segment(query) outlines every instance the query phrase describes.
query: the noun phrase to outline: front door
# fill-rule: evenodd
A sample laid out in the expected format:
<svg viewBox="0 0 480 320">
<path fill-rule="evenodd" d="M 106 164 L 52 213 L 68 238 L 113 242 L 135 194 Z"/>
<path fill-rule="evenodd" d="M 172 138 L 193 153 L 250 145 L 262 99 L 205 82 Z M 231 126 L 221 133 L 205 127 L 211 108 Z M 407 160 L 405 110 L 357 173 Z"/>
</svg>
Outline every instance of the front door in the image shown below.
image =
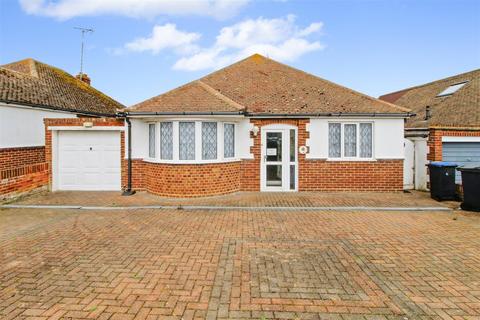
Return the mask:
<svg viewBox="0 0 480 320">
<path fill-rule="evenodd" d="M 296 129 L 263 129 L 262 133 L 261 186 L 261 191 L 297 191 L 297 164 Z"/>
</svg>

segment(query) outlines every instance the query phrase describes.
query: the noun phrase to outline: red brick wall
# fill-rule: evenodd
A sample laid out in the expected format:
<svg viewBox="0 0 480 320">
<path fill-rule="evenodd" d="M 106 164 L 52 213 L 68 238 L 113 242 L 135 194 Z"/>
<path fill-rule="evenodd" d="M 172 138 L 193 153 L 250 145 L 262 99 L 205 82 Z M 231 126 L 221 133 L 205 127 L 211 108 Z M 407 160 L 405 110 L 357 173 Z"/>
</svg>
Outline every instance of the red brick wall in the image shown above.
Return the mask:
<svg viewBox="0 0 480 320">
<path fill-rule="evenodd" d="M 441 128 L 430 128 L 429 133 L 429 137 L 427 143 L 429 148 L 429 152 L 426 158 L 431 161 L 442 161 L 442 137 L 445 136 L 457 137 L 461 136 L 474 137 L 480 137 L 480 129 L 471 129 Z"/>
<path fill-rule="evenodd" d="M 141 159 L 132 159 L 132 189 L 137 190 L 145 190 L 146 163 Z M 125 157 L 124 149 L 124 145 L 123 132 L 122 134 L 122 160 L 121 164 L 122 168 L 122 189 L 126 189 L 128 182 L 128 161 Z"/>
<path fill-rule="evenodd" d="M 45 162 L 45 147 L 41 146 L 33 147 L 5 148 L 0 149 L 0 197 L 3 198 L 14 196 L 29 191 L 47 184 L 48 168 Z"/>
<path fill-rule="evenodd" d="M 34 164 L 41 163 L 45 162 L 45 146 L 36 146 L 34 147 L 29 147 L 7 148 L 0 148 L 0 170 L 3 170 L 21 167 L 28 165 Z"/>
<path fill-rule="evenodd" d="M 192 197 L 218 195 L 235 192 L 240 190 L 240 161 L 234 162 L 208 164 L 165 164 L 144 162 L 145 174 L 145 186 L 148 191 L 152 193 L 164 196 L 181 197 Z"/>
</svg>

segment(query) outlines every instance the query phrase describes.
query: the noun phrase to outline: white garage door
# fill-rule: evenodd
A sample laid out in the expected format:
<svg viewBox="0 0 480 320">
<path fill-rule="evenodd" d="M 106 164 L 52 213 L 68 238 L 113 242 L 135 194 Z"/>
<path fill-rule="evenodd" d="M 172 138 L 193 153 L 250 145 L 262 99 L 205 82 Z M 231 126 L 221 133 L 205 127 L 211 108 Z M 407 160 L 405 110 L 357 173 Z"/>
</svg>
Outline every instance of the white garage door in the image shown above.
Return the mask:
<svg viewBox="0 0 480 320">
<path fill-rule="evenodd" d="M 58 131 L 58 176 L 58 189 L 63 190 L 121 190 L 120 144 L 120 133 L 116 131 Z"/>
</svg>

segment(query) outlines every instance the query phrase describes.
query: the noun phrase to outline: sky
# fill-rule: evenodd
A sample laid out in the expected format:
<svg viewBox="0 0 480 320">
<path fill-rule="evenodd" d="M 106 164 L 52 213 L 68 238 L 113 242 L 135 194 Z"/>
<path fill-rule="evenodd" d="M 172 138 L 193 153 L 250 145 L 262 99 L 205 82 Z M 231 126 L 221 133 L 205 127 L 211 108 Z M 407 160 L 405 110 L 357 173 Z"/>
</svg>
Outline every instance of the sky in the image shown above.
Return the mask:
<svg viewBox="0 0 480 320">
<path fill-rule="evenodd" d="M 94 32 L 86 35 L 84 70 L 91 78 L 93 86 L 120 102 L 129 106 L 172 89 L 255 53 L 259 53 L 315 75 L 375 97 L 387 93 L 471 70 L 480 68 L 480 0 L 333 0 L 305 1 L 283 0 L 262 1 L 244 0 L 100 0 L 0 0 L 0 65 L 29 57 L 60 68 L 74 75 L 80 71 L 80 32 L 75 27 L 93 28 Z"/>
</svg>

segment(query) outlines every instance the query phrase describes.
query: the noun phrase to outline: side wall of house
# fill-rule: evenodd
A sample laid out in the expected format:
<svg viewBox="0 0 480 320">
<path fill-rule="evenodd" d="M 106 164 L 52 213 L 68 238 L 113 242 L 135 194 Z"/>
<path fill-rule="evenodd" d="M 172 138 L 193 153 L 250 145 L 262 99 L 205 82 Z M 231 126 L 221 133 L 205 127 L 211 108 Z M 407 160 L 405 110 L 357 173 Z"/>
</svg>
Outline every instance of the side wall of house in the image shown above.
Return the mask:
<svg viewBox="0 0 480 320">
<path fill-rule="evenodd" d="M 68 113 L 45 110 L 41 110 L 22 106 L 0 103 L 0 199 L 4 198 L 13 197 L 40 187 L 46 186 L 48 182 L 48 166 L 45 160 L 45 134 L 43 120 L 46 118 L 75 118 L 76 115 Z"/>
</svg>

